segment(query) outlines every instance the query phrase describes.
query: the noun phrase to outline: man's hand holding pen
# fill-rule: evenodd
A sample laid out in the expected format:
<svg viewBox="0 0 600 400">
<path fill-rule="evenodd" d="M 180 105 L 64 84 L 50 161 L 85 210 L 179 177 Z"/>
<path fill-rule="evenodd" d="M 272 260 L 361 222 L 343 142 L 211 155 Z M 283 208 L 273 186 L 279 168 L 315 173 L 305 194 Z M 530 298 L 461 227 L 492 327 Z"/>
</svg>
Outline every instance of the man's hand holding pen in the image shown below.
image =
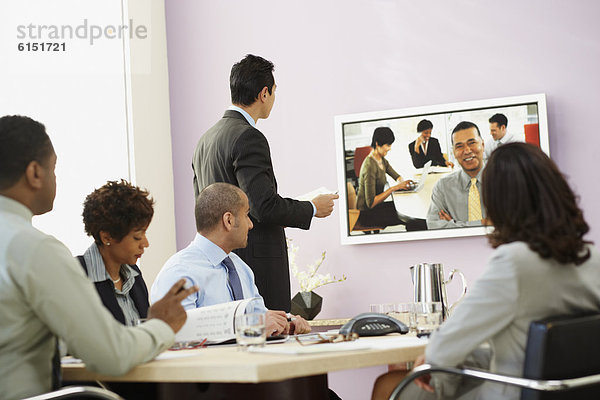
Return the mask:
<svg viewBox="0 0 600 400">
<path fill-rule="evenodd" d="M 307 321 L 303 318 L 297 315 L 293 315 L 287 312 L 287 319 L 290 325 L 289 332 L 290 335 L 295 334 L 302 334 L 311 332 L 311 328 Z"/>
<path fill-rule="evenodd" d="M 268 310 L 266 314 L 266 324 L 267 332 L 270 336 L 284 334 L 299 334 L 311 332 L 311 329 L 308 323 L 304 318 L 286 313 L 284 311 Z"/>
</svg>

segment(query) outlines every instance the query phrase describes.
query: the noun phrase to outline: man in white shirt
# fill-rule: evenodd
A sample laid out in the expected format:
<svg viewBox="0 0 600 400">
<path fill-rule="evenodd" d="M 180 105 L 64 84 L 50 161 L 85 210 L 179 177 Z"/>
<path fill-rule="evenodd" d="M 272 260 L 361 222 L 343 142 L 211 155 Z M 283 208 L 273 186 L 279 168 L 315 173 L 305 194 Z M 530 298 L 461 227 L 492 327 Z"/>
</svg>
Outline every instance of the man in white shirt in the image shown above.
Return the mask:
<svg viewBox="0 0 600 400">
<path fill-rule="evenodd" d="M 485 151 L 484 158 L 487 160 L 493 151 L 498 147 L 504 144 L 519 141 L 519 139 L 514 135 L 507 132 L 507 128 L 508 122 L 507 118 L 504 114 L 498 113 L 492 116 L 489 120 L 490 128 L 490 133 L 492 137 L 492 140 L 487 140 L 485 144 Z"/>
<path fill-rule="evenodd" d="M 47 392 L 60 386 L 60 363 L 57 344 L 58 338 L 64 340 L 71 354 L 85 362 L 88 369 L 103 374 L 120 376 L 136 365 L 150 360 L 174 343 L 174 335 L 184 324 L 187 316 L 180 302 L 199 288 L 182 289 L 186 281 L 179 281 L 161 301 L 157 302 L 148 312 L 149 321 L 138 327 L 126 327 L 118 322 L 103 305 L 94 287 L 68 249 L 58 240 L 35 229 L 31 224 L 32 216 L 46 213 L 52 209 L 56 191 L 55 165 L 57 157 L 43 125 L 27 117 L 8 116 L 0 118 L 0 322 L 0 399 L 19 399 Z"/>
<path fill-rule="evenodd" d="M 190 309 L 249 298 L 259 298 L 255 308 L 256 312 L 266 312 L 266 320 L 268 334 L 305 333 L 311 331 L 308 323 L 300 316 L 288 317 L 284 311 L 267 310 L 264 301 L 255 284 L 253 271 L 233 250 L 246 247 L 248 240 L 248 231 L 254 227 L 249 215 L 250 209 L 248 198 L 244 192 L 236 186 L 226 183 L 214 183 L 203 189 L 196 199 L 195 211 L 197 231 L 196 237 L 189 245 L 169 258 L 152 285 L 151 300 L 159 299 L 173 283 L 180 279 L 184 278 L 201 289 L 184 300 L 183 305 L 186 309 Z"/>
</svg>

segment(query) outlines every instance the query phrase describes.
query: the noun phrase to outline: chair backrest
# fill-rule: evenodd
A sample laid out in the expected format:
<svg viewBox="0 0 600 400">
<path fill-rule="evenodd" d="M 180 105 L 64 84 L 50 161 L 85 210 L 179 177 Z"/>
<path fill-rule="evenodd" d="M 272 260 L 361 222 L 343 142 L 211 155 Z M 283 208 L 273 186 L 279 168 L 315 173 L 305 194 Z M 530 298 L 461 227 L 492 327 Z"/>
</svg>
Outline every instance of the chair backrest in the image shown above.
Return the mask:
<svg viewBox="0 0 600 400">
<path fill-rule="evenodd" d="M 535 123 L 537 124 L 524 124 L 525 141 L 528 143 L 535 145 L 539 147 L 540 146 L 539 129 L 539 124 Z"/>
<path fill-rule="evenodd" d="M 365 158 L 368 156 L 373 149 L 369 146 L 364 146 L 366 147 L 359 147 L 355 148 L 354 159 L 354 166 L 355 176 L 358 178 L 360 175 L 360 170 Z"/>
<path fill-rule="evenodd" d="M 591 316 L 554 318 L 532 322 L 529 329 L 523 373 L 523 377 L 534 379 L 564 379 L 580 377 L 600 372 L 600 315 L 589 315 Z M 558 393 L 536 391 L 523 389 L 521 399 L 528 400 L 567 399 L 571 400 L 582 399 L 600 399 L 600 386 L 592 386 Z"/>
</svg>

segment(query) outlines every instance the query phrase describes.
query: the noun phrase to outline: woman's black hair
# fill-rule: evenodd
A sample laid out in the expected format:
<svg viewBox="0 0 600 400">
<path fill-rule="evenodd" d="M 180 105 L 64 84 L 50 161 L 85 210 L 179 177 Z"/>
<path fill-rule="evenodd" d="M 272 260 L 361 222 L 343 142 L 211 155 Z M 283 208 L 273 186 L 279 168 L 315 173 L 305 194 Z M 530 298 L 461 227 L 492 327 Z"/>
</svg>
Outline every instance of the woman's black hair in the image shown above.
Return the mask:
<svg viewBox="0 0 600 400">
<path fill-rule="evenodd" d="M 97 245 L 102 246 L 100 231 L 108 232 L 115 240 L 120 241 L 133 230 L 146 228 L 152 220 L 154 202 L 148 192 L 123 180 L 119 181 L 110 181 L 87 196 L 84 202 L 84 207 L 82 215 L 86 233 L 94 238 Z"/>
<path fill-rule="evenodd" d="M 582 264 L 590 257 L 590 253 L 583 236 L 590 230 L 577 203 L 577 198 L 553 161 L 537 147 L 526 143 L 509 143 L 497 148 L 491 155 L 483 172 L 482 179 L 482 199 L 487 211 L 488 217 L 496 228 L 489 236 L 490 244 L 495 248 L 503 244 L 518 241 L 526 242 L 532 250 L 536 252 L 543 258 L 550 258 L 562 263 Z"/>
<path fill-rule="evenodd" d="M 374 150 L 378 144 L 380 146 L 387 144 L 390 145 L 394 142 L 395 138 L 392 130 L 388 127 L 379 127 L 374 130 L 371 146 Z"/>
</svg>

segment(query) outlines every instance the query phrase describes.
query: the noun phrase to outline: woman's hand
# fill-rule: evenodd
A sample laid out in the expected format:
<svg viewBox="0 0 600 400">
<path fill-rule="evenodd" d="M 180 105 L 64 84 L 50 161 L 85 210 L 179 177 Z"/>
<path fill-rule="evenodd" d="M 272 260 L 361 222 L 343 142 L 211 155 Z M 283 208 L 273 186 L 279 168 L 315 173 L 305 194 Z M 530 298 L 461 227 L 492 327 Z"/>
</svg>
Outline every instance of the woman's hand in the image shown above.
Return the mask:
<svg viewBox="0 0 600 400">
<path fill-rule="evenodd" d="M 420 388 L 428 392 L 434 393 L 434 388 L 429 384 L 431 379 L 431 375 L 427 374 L 415 379 L 415 384 Z M 423 353 L 422 355 L 418 356 L 414 363 L 414 367 L 416 367 L 424 364 L 425 362 L 425 356 Z"/>
<path fill-rule="evenodd" d="M 411 180 L 406 180 L 401 182 L 400 182 L 393 186 L 392 187 L 393 191 L 402 190 L 407 190 L 412 185 L 414 185 L 414 182 Z"/>
<path fill-rule="evenodd" d="M 414 149 L 416 153 L 420 154 L 420 147 L 424 142 L 425 144 L 425 140 L 422 135 L 419 135 L 416 140 L 415 143 Z"/>
</svg>

